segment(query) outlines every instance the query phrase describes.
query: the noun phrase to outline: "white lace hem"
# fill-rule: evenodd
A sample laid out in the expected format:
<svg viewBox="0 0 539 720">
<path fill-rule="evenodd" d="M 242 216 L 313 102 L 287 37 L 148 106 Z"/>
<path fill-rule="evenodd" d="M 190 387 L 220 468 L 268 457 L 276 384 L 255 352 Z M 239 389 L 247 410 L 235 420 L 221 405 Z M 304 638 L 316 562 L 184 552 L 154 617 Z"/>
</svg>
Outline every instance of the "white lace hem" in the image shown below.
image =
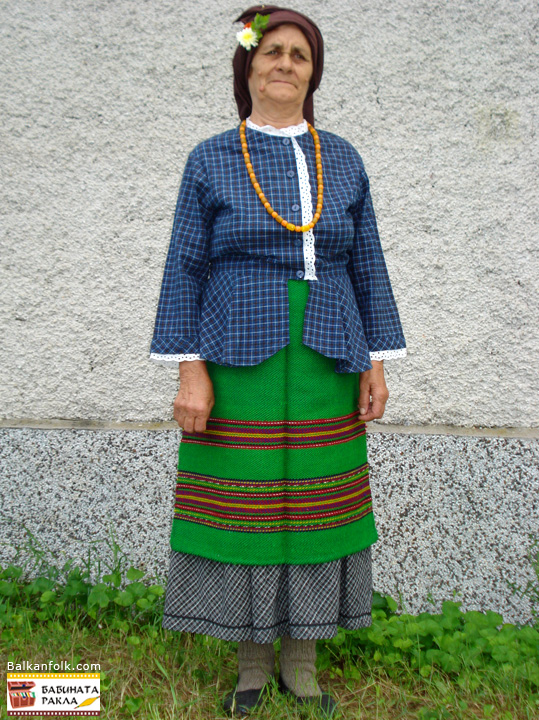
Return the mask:
<svg viewBox="0 0 539 720">
<path fill-rule="evenodd" d="M 387 359 L 393 359 L 405 357 L 407 354 L 407 348 L 400 348 L 400 349 L 380 351 L 376 351 L 370 352 L 370 358 L 372 362 L 372 360 L 379 361 Z"/>
<path fill-rule="evenodd" d="M 165 355 L 156 353 L 150 353 L 150 360 L 158 363 L 168 365 L 173 364 L 177 364 L 180 362 L 186 361 L 203 360 L 199 354 L 169 354 Z"/>
<path fill-rule="evenodd" d="M 185 354 L 163 355 L 155 353 L 151 353 L 149 359 L 160 364 L 177 364 L 180 362 L 186 361 L 203 360 L 200 356 L 200 354 Z M 406 357 L 407 353 L 407 348 L 400 348 L 400 349 L 370 352 L 370 359 L 377 361 Z"/>
</svg>

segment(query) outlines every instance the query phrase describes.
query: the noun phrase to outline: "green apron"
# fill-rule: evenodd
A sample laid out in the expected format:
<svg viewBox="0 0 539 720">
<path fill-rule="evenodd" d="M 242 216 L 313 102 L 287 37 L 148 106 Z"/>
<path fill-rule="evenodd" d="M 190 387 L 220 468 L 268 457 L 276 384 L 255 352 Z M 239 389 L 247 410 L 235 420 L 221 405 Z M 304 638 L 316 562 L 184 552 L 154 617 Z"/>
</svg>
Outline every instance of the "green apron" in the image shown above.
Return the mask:
<svg viewBox="0 0 539 720">
<path fill-rule="evenodd" d="M 205 432 L 183 433 L 179 453 L 175 508 L 170 541 L 173 550 L 197 555 L 227 563 L 250 565 L 323 563 L 355 553 L 375 543 L 378 537 L 373 514 L 366 446 L 365 424 L 358 419 L 359 373 L 335 373 L 335 359 L 326 357 L 302 344 L 303 318 L 309 291 L 309 282 L 288 280 L 290 343 L 257 366 L 226 367 L 207 361 L 206 366 L 214 387 L 215 403 Z"/>
</svg>

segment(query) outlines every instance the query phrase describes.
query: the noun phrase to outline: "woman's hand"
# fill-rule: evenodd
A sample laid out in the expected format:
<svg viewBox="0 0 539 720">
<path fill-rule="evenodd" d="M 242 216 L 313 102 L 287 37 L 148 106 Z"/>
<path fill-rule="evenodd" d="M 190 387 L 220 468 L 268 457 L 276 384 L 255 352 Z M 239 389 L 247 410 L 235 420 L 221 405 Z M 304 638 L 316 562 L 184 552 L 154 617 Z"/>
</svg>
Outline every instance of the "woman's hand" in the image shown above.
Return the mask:
<svg viewBox="0 0 539 720">
<path fill-rule="evenodd" d="M 385 406 L 389 396 L 389 392 L 384 378 L 383 361 L 376 361 L 372 360 L 372 369 L 360 373 L 359 388 L 359 417 L 364 423 L 372 420 L 381 418 L 385 410 Z"/>
<path fill-rule="evenodd" d="M 206 424 L 215 403 L 213 385 L 207 371 L 205 362 L 200 360 L 184 361 L 179 363 L 180 381 L 180 388 L 174 403 L 174 418 L 182 429 L 187 432 L 202 432 L 206 430 Z"/>
</svg>

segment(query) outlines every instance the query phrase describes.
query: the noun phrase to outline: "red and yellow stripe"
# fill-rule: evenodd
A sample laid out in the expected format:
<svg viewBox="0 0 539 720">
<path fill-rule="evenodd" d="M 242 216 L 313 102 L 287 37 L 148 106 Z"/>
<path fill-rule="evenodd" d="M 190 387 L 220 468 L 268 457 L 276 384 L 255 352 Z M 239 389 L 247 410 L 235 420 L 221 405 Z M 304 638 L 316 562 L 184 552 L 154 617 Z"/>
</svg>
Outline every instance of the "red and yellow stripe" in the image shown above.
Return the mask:
<svg viewBox="0 0 539 720">
<path fill-rule="evenodd" d="M 346 415 L 332 418 L 303 421 L 282 421 L 274 422 L 233 420 L 222 418 L 209 418 L 205 432 L 182 433 L 182 442 L 195 444 L 224 446 L 237 449 L 297 449 L 329 446 L 349 441 L 365 434 L 365 423 L 359 420 L 357 411 Z"/>
<path fill-rule="evenodd" d="M 216 528 L 250 532 L 302 531 L 337 527 L 356 521 L 372 511 L 368 463 L 349 471 L 335 475 L 296 480 L 261 481 L 230 479 L 196 473 L 178 472 L 175 511 L 175 517 Z"/>
</svg>

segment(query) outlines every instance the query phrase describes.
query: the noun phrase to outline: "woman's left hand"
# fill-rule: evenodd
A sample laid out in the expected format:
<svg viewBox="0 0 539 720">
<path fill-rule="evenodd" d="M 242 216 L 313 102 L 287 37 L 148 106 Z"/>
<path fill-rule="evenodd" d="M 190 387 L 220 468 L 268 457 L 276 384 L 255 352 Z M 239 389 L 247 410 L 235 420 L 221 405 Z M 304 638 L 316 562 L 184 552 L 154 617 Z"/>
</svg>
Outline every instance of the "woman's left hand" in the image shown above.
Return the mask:
<svg viewBox="0 0 539 720">
<path fill-rule="evenodd" d="M 389 396 L 389 392 L 384 378 L 383 361 L 376 361 L 372 360 L 372 369 L 360 373 L 359 386 L 359 417 L 364 423 L 372 420 L 381 418 L 385 410 L 385 406 Z"/>
</svg>

